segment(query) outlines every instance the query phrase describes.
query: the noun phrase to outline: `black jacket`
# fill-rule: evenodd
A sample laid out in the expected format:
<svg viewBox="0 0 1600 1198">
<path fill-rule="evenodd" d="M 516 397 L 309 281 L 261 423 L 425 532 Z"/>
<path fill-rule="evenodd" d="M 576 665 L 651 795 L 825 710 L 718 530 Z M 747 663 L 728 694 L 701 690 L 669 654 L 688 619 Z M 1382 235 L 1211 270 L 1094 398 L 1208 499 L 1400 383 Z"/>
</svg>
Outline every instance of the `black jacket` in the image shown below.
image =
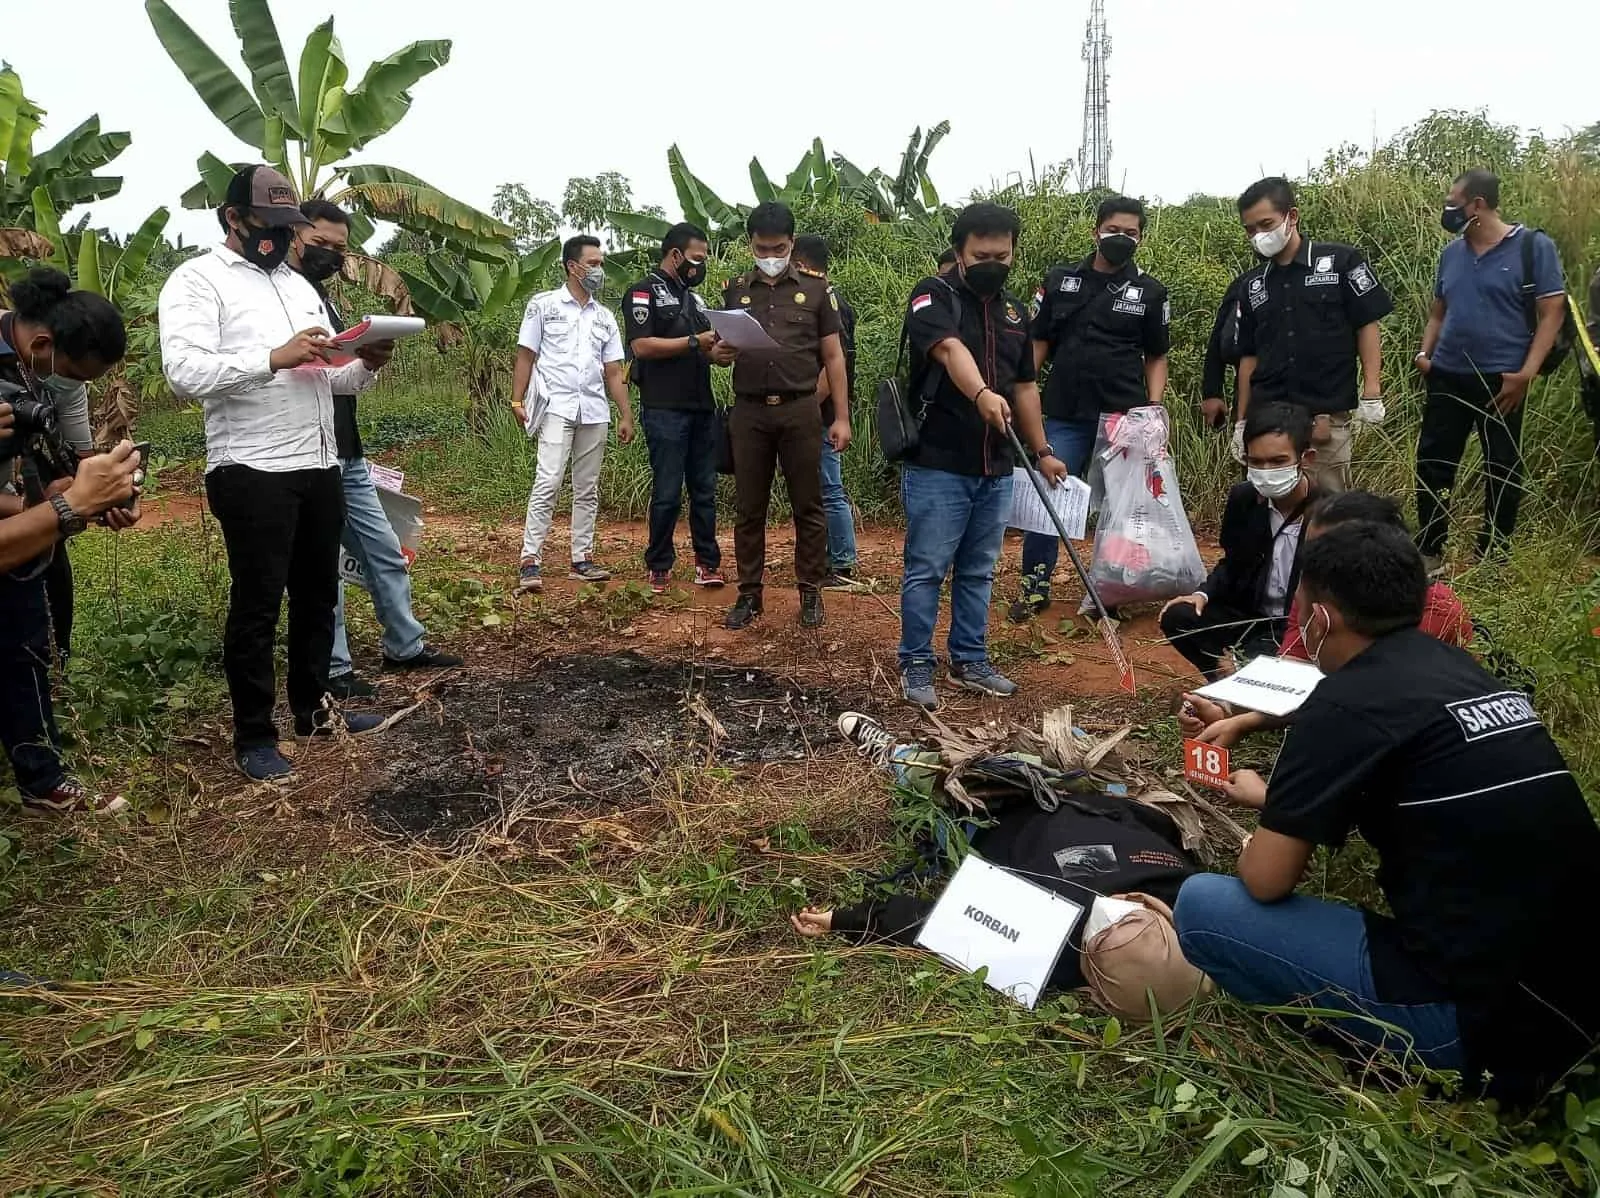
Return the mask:
<svg viewBox="0 0 1600 1198">
<path fill-rule="evenodd" d="M 1222 519 L 1219 540 L 1223 555 L 1199 589 L 1213 602 L 1227 605 L 1243 612 L 1263 613 L 1272 560 L 1274 539 L 1269 519 L 1269 503 L 1247 482 L 1235 485 L 1230 491 Z M 1297 587 L 1300 568 L 1300 557 L 1298 547 L 1288 586 L 1288 595 L 1292 597 Z M 1302 507 L 1303 512 L 1317 496 L 1314 490 Z"/>
<path fill-rule="evenodd" d="M 1202 399 L 1226 399 L 1226 368 L 1238 366 L 1241 356 L 1239 341 L 1240 304 L 1246 275 L 1240 275 L 1229 286 L 1219 307 L 1204 359 L 1202 382 Z"/>
</svg>

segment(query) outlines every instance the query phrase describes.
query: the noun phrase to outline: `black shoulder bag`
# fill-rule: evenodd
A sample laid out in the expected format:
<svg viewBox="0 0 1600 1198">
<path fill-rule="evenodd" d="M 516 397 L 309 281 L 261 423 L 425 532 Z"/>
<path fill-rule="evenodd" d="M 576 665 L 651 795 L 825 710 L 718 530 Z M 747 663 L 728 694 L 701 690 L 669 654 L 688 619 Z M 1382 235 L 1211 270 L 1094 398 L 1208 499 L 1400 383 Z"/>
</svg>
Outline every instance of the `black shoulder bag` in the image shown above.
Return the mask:
<svg viewBox="0 0 1600 1198">
<path fill-rule="evenodd" d="M 930 359 L 927 363 L 920 385 L 914 388 L 905 372 L 909 347 L 909 319 L 903 321 L 894 373 L 879 384 L 876 399 L 877 426 L 880 445 L 886 460 L 891 463 L 904 461 L 915 453 L 920 443 L 920 433 L 933 397 L 944 375 L 943 367 Z M 953 306 L 956 325 L 959 331 L 962 309 L 958 293 L 947 283 L 943 283 Z"/>
</svg>

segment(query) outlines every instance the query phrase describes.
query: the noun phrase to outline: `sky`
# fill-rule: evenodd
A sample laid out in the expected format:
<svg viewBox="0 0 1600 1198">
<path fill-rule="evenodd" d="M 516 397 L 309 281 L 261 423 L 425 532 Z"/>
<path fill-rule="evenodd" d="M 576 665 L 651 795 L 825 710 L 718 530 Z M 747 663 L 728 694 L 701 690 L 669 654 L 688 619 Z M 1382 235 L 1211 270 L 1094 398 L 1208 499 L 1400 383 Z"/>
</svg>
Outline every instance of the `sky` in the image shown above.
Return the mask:
<svg viewBox="0 0 1600 1198">
<path fill-rule="evenodd" d="M 633 180 L 635 199 L 678 213 L 665 155 L 676 140 L 694 172 L 727 200 L 752 202 L 747 163 L 755 154 L 775 177 L 787 174 L 815 136 L 863 167 L 895 168 L 912 128 L 948 119 L 953 130 L 932 156 L 931 174 L 947 203 L 985 185 L 1079 156 L 1085 67 L 1080 54 L 1089 2 L 811 0 L 791 7 L 703 0 L 683 7 L 623 0 L 603 4 L 453 0 L 272 0 L 292 72 L 307 33 L 332 12 L 354 82 L 369 63 L 416 39 L 452 39 L 452 62 L 415 86 L 413 109 L 397 128 L 356 157 L 414 172 L 454 197 L 487 209 L 497 183 L 515 181 L 558 205 L 568 177 L 616 169 Z M 1550 37 L 1519 30 L 1514 6 L 1463 0 L 1440 6 L 1408 0 L 1279 0 L 1254 6 L 1213 0 L 1108 0 L 1112 184 L 1143 197 L 1180 200 L 1195 192 L 1234 194 L 1263 173 L 1299 174 L 1343 142 L 1370 148 L 1437 108 L 1486 108 L 1493 119 L 1556 136 L 1600 120 L 1592 79 L 1600 6 L 1567 4 Z M 38 149 L 97 111 L 106 130 L 130 130 L 134 142 L 113 168 L 127 179 L 121 194 L 92 208 L 93 222 L 125 233 L 163 203 L 175 213 L 168 233 L 208 242 L 218 230 L 212 215 L 181 210 L 177 196 L 198 178 L 194 160 L 207 149 L 232 162 L 253 157 L 207 110 L 157 41 L 139 0 L 50 0 L 47 26 L 63 34 L 14 41 L 2 51 L 48 114 Z M 173 6 L 246 81 L 224 0 L 170 0 Z"/>
</svg>

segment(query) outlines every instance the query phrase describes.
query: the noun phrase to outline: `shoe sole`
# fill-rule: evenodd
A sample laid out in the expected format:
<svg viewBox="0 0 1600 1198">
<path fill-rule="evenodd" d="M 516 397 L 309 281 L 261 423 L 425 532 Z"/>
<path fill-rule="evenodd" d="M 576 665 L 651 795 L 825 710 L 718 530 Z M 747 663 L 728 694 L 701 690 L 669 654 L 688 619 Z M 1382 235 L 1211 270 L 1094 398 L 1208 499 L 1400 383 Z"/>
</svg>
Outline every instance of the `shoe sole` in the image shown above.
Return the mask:
<svg viewBox="0 0 1600 1198">
<path fill-rule="evenodd" d="M 980 684 L 971 682 L 951 675 L 948 679 L 949 683 L 959 689 L 999 699 L 1012 699 L 1020 688 L 1016 688 L 1008 692 L 1001 692 L 990 689 Z"/>
<path fill-rule="evenodd" d="M 526 594 L 531 593 L 536 594 L 542 592 L 542 581 L 529 582 L 520 582 L 517 588 L 517 593 L 522 594 Z"/>
<path fill-rule="evenodd" d="M 913 697 L 902 690 L 902 698 L 904 702 L 917 707 L 921 710 L 927 712 L 935 712 L 939 710 L 940 704 L 936 697 L 931 705 Z"/>
<path fill-rule="evenodd" d="M 738 624 L 725 620 L 724 626 L 727 630 L 736 631 L 741 631 L 748 628 L 760 619 L 762 614 L 761 612 L 755 612 L 750 619 Z"/>
<path fill-rule="evenodd" d="M 719 589 L 727 585 L 726 579 L 706 580 L 697 579 L 694 580 L 693 585 L 707 589 Z"/>
<path fill-rule="evenodd" d="M 82 814 L 105 815 L 114 814 L 128 810 L 130 805 L 125 798 L 117 796 L 98 808 L 77 803 L 63 804 L 48 803 L 24 798 L 20 802 L 25 811 L 40 815 L 59 815 Z"/>
<path fill-rule="evenodd" d="M 593 583 L 607 582 L 611 580 L 612 576 L 608 573 L 594 574 L 585 575 L 571 570 L 566 577 L 570 580 Z"/>
<path fill-rule="evenodd" d="M 248 780 L 255 783 L 280 782 L 287 780 L 293 775 L 292 767 L 288 772 L 259 778 L 246 771 L 243 766 L 236 763 L 236 771 Z"/>
</svg>

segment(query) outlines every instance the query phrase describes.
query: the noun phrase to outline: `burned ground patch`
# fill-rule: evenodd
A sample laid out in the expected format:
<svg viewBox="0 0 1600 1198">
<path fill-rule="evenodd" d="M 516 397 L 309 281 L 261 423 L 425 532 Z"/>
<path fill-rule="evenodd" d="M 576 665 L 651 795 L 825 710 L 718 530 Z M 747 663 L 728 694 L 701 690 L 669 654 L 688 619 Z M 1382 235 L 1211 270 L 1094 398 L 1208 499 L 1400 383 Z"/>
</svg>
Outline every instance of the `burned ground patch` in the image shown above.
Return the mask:
<svg viewBox="0 0 1600 1198">
<path fill-rule="evenodd" d="M 839 693 L 813 688 L 759 668 L 652 659 L 630 653 L 551 657 L 536 662 L 521 678 L 463 679 L 441 689 L 438 705 L 420 711 L 384 736 L 382 773 L 366 804 L 376 827 L 390 834 L 445 840 L 491 821 L 514 805 L 627 803 L 638 799 L 658 776 L 674 766 L 799 760 L 834 739 L 837 712 L 855 704 Z"/>
</svg>

